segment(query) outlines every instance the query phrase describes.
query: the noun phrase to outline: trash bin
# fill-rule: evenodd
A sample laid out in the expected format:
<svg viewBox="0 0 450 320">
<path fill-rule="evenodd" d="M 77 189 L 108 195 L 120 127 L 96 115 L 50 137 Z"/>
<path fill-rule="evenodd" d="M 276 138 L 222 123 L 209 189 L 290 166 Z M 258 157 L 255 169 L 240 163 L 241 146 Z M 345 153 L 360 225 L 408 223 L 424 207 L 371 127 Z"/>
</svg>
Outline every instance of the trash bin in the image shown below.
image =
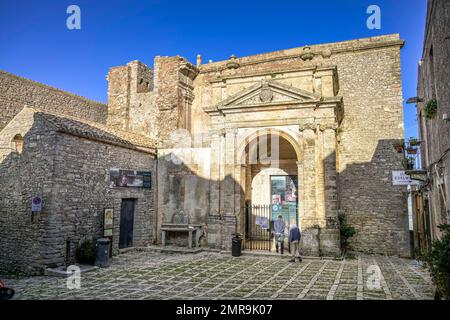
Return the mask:
<svg viewBox="0 0 450 320">
<path fill-rule="evenodd" d="M 242 239 L 241 238 L 239 234 L 234 234 L 233 238 L 232 239 L 232 256 L 237 257 L 241 256 Z"/>
<path fill-rule="evenodd" d="M 109 255 L 110 239 L 108 238 L 101 238 L 99 239 L 98 239 L 96 244 L 97 250 L 96 256 L 95 265 L 102 268 L 109 267 Z"/>
</svg>

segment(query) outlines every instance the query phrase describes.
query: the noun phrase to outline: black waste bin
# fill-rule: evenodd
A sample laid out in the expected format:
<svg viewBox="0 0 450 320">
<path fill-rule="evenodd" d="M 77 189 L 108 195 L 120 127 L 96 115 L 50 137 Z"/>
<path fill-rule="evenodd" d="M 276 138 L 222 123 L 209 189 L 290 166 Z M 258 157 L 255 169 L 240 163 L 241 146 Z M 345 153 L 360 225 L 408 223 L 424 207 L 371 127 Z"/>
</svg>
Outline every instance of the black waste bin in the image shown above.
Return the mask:
<svg viewBox="0 0 450 320">
<path fill-rule="evenodd" d="M 102 238 L 98 239 L 96 244 L 97 248 L 97 252 L 96 256 L 95 265 L 102 268 L 109 267 L 109 255 L 110 239 L 108 238 Z"/>
<path fill-rule="evenodd" d="M 232 239 L 232 256 L 237 257 L 241 256 L 242 240 L 239 234 L 234 234 L 233 238 Z"/>
</svg>

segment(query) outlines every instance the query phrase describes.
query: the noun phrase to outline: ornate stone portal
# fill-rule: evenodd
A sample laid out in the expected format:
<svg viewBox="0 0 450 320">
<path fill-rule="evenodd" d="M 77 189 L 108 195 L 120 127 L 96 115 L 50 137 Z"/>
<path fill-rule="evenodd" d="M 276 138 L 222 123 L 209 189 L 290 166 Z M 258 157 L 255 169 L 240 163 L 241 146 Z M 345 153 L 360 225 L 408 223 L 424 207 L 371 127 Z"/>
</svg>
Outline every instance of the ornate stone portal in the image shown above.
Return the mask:
<svg viewBox="0 0 450 320">
<path fill-rule="evenodd" d="M 259 186 L 252 187 L 249 158 L 249 146 L 254 139 L 261 139 L 265 136 L 277 136 L 290 144 L 295 151 L 294 172 L 286 163 L 281 154 L 271 154 L 269 167 L 282 168 L 281 172 L 289 172 L 298 177 L 298 224 L 303 232 L 303 250 L 306 254 L 319 255 L 336 255 L 340 252 L 338 221 L 336 154 L 336 131 L 342 118 L 341 97 L 335 95 L 337 82 L 334 66 L 317 70 L 292 70 L 283 75 L 287 78 L 293 74 L 303 80 L 309 78 L 310 82 L 304 81 L 301 86 L 288 85 L 286 79 L 282 77 L 277 80 L 267 79 L 267 76 L 249 77 L 246 87 L 231 95 L 227 95 L 228 90 L 235 91 L 235 87 L 240 86 L 235 79 L 221 79 L 221 84 L 212 82 L 213 94 L 219 102 L 214 105 L 203 108 L 211 117 L 215 134 L 211 140 L 212 160 L 211 173 L 212 177 L 211 195 L 219 193 L 219 201 L 211 201 L 211 213 L 208 225 L 211 236 L 208 243 L 217 241 L 217 230 L 221 229 L 220 236 L 225 246 L 232 233 L 237 231 L 245 236 L 246 229 L 243 209 L 249 193 Z M 319 81 L 323 78 L 329 77 L 329 81 Z M 271 199 L 267 198 L 267 203 L 271 204 Z"/>
</svg>

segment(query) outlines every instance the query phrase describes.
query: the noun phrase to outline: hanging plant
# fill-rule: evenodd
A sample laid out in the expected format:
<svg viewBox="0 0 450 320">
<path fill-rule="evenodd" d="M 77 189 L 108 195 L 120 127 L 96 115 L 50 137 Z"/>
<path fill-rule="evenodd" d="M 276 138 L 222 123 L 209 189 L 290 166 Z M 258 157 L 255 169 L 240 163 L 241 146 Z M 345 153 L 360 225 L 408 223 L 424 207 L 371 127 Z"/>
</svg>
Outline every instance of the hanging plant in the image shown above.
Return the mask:
<svg viewBox="0 0 450 320">
<path fill-rule="evenodd" d="M 418 146 L 420 145 L 420 141 L 416 138 L 411 137 L 409 140 L 409 144 L 412 148 L 414 146 Z"/>
<path fill-rule="evenodd" d="M 435 98 L 429 100 L 423 109 L 425 118 L 427 119 L 431 119 L 433 118 L 437 111 L 437 102 Z"/>
</svg>

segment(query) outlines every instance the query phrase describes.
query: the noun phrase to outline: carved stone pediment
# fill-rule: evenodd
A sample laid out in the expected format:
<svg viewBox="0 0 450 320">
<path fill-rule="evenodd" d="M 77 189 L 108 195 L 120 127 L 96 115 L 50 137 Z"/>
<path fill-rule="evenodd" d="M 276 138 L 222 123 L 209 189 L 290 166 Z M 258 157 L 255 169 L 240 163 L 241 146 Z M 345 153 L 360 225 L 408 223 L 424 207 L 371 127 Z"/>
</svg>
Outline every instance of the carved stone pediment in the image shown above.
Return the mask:
<svg viewBox="0 0 450 320">
<path fill-rule="evenodd" d="M 252 86 L 241 91 L 234 95 L 229 97 L 216 105 L 208 108 L 204 111 L 222 111 L 228 109 L 233 109 L 255 107 L 268 107 L 276 105 L 291 104 L 316 104 L 320 102 L 320 96 L 314 93 L 283 84 L 276 81 L 262 81 Z"/>
</svg>

